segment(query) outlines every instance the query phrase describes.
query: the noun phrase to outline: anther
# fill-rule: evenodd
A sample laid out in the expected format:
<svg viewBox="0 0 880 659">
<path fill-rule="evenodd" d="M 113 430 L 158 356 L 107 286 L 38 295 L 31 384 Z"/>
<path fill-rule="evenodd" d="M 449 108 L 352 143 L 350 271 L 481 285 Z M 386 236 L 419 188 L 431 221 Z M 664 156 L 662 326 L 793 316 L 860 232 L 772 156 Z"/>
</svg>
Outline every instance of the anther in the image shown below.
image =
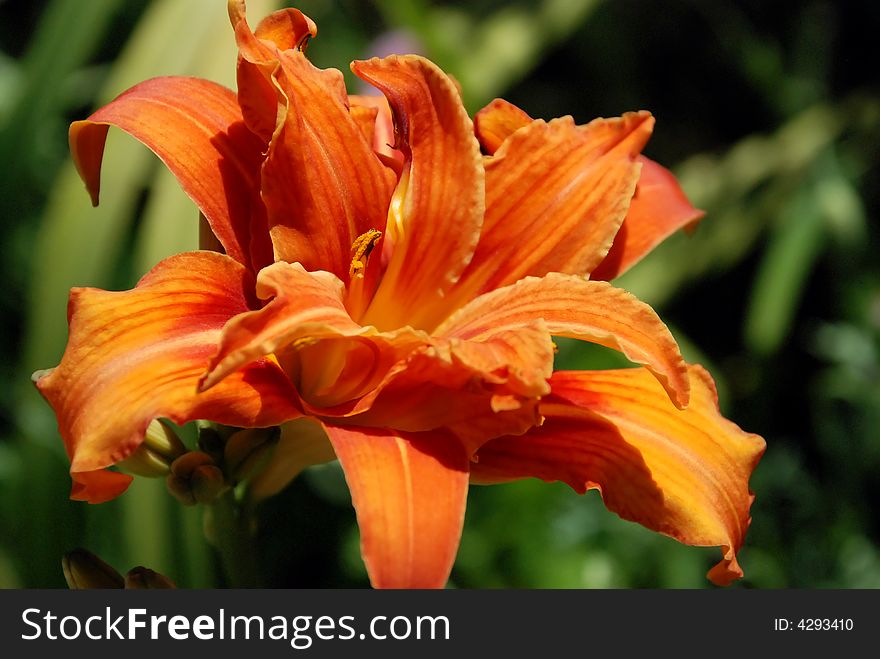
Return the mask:
<svg viewBox="0 0 880 659">
<path fill-rule="evenodd" d="M 376 229 L 370 229 L 356 238 L 352 244 L 351 253 L 350 278 L 363 277 L 366 269 L 367 261 L 373 249 L 382 236 L 382 232 Z"/>
</svg>

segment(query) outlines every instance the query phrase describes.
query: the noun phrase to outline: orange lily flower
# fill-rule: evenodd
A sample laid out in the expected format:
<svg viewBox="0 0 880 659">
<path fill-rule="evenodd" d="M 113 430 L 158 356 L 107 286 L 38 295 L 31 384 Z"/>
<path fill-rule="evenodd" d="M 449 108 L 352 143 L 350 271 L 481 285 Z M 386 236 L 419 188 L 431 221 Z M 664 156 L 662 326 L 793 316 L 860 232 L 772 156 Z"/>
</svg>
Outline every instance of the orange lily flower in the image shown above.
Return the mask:
<svg viewBox="0 0 880 659">
<path fill-rule="evenodd" d="M 646 111 L 576 126 L 570 117 L 536 121 L 507 102 L 495 101 L 470 119 L 450 78 L 428 60 L 410 55 L 353 62 L 353 72 L 382 91 L 384 98 L 347 96 L 339 71 L 317 69 L 304 57 L 303 44 L 317 33 L 313 22 L 294 8 L 276 12 L 250 30 L 241 0 L 229 0 L 229 11 L 239 49 L 238 94 L 205 80 L 166 76 L 139 84 L 70 129 L 71 148 L 80 173 L 97 204 L 102 153 L 108 126 L 116 126 L 143 142 L 163 160 L 206 219 L 225 252 L 184 253 L 162 261 L 129 292 L 73 289 L 69 306 L 70 339 L 59 366 L 39 376 L 37 386 L 54 409 L 71 463 L 72 498 L 101 503 L 124 492 L 131 477 L 112 469 L 140 446 L 149 424 L 159 416 L 180 424 L 199 418 L 242 428 L 284 425 L 287 449 L 314 453 L 313 436 L 328 440 L 351 488 L 368 574 L 375 587 L 442 587 L 448 579 L 459 543 L 469 483 L 493 483 L 529 477 L 566 482 L 579 492 L 598 488 L 609 510 L 690 545 L 721 546 L 724 556 L 708 577 L 722 585 L 742 575 L 736 557 L 750 521 L 748 481 L 765 445 L 720 415 L 712 379 L 701 367 L 685 363 L 670 332 L 650 307 L 609 283 L 670 233 L 700 218 L 668 171 L 640 155 L 655 122 Z M 574 337 L 618 350 L 638 366 L 621 371 L 553 372 L 554 336 Z M 310 461 L 287 458 L 290 476 Z"/>
</svg>

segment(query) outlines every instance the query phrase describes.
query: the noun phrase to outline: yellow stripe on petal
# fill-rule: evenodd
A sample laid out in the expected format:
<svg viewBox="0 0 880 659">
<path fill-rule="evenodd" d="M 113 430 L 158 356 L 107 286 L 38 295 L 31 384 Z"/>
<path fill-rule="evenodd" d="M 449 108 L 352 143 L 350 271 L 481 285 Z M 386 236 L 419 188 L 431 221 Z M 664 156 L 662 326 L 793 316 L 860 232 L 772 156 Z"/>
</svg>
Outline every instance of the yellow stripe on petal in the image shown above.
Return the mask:
<svg viewBox="0 0 880 659">
<path fill-rule="evenodd" d="M 654 379 L 642 369 L 586 372 L 557 372 L 550 381 L 553 393 L 540 403 L 545 424 L 523 436 L 494 439 L 482 447 L 472 468 L 474 482 L 494 483 L 526 477 L 565 481 L 580 493 L 589 488 L 599 489 L 608 508 L 622 517 L 691 545 L 722 547 L 724 558 L 708 575 L 713 582 L 724 585 L 743 575 L 736 558 L 750 522 L 749 510 L 753 497 L 748 487 L 749 478 L 764 450 L 764 439 L 743 431 L 720 414 L 713 381 L 703 368 L 691 365 L 692 399 L 687 411 L 674 408 Z"/>
<path fill-rule="evenodd" d="M 372 585 L 377 588 L 442 588 L 448 579 L 458 549 L 464 518 L 468 485 L 468 461 L 464 449 L 447 433 L 439 432 L 404 434 L 385 429 L 341 427 L 325 424 L 325 428 L 343 469 L 352 496 L 361 536 L 361 550 Z"/>
<path fill-rule="evenodd" d="M 363 322 L 385 329 L 408 325 L 424 328 L 424 317 L 433 313 L 433 308 L 456 281 L 470 260 L 478 238 L 485 206 L 484 174 L 478 144 L 473 133 L 473 125 L 463 106 L 458 92 L 451 80 L 430 61 L 415 56 L 393 56 L 352 63 L 352 70 L 361 78 L 377 87 L 385 94 L 394 113 L 398 135 L 398 147 L 405 155 L 403 172 L 390 204 L 386 235 L 391 247 L 390 261 Z"/>
<path fill-rule="evenodd" d="M 646 366 L 661 382 L 677 406 L 684 407 L 688 403 L 689 382 L 687 368 L 674 339 L 665 325 L 651 308 L 630 294 L 605 282 L 595 282 L 571 275 L 552 273 L 540 278 L 528 277 L 516 283 L 480 296 L 452 315 L 434 331 L 438 335 L 477 339 L 505 328 L 521 326 L 542 318 L 550 334 L 586 340 L 620 351 L 632 361 Z"/>
<path fill-rule="evenodd" d="M 384 231 L 390 197 L 397 179 L 394 171 L 386 167 L 374 152 L 357 121 L 350 114 L 342 76 L 340 71 L 316 69 L 299 50 L 280 54 L 280 67 L 273 75 L 283 113 L 271 140 L 262 178 L 262 194 L 266 205 L 276 260 L 302 263 L 308 270 L 327 270 L 347 283 L 349 278 L 350 248 L 357 238 L 372 229 Z"/>
</svg>

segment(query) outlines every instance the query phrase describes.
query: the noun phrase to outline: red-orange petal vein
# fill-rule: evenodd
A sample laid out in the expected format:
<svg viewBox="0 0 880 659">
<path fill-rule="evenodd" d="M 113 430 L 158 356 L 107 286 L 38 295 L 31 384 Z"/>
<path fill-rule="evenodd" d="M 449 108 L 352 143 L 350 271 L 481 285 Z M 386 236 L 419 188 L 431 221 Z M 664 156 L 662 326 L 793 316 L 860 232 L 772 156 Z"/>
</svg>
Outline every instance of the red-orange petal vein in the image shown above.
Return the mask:
<svg viewBox="0 0 880 659">
<path fill-rule="evenodd" d="M 370 230 L 384 231 L 389 202 L 396 180 L 396 173 L 382 163 L 358 124 L 350 115 L 342 75 L 338 70 L 320 70 L 313 66 L 299 50 L 279 53 L 280 68 L 273 74 L 281 110 L 262 174 L 262 190 L 277 260 L 302 263 L 307 270 L 327 270 L 345 282 L 349 282 L 352 245 L 357 238 Z"/>
<path fill-rule="evenodd" d="M 570 116 L 547 122 L 535 121 L 511 135 L 494 155 L 486 158 L 486 212 L 480 239 L 472 260 L 458 286 L 467 296 L 515 282 L 525 276 L 541 276 L 551 271 L 582 275 L 589 273 L 605 256 L 627 212 L 639 175 L 638 154 L 650 135 L 654 120 L 648 113 L 630 113 L 618 119 L 599 119 L 585 126 L 576 126 Z"/>
</svg>

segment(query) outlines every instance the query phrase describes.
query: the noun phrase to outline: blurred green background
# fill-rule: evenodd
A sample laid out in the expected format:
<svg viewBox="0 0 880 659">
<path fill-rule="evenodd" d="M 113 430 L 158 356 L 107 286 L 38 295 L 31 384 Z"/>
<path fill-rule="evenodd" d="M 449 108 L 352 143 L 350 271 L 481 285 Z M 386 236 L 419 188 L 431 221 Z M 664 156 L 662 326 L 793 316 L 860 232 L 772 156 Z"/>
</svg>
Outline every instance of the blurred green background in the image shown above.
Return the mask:
<svg viewBox="0 0 880 659">
<path fill-rule="evenodd" d="M 682 0 L 549 0 L 429 2 L 424 0 L 303 0 L 297 5 L 316 20 L 321 31 L 308 50 L 315 63 L 347 70 L 348 61 L 384 50 L 420 50 L 458 78 L 470 111 L 501 95 L 541 118 L 571 114 L 579 121 L 649 108 L 658 121 L 647 155 L 673 168 L 694 202 L 708 213 L 695 236 L 675 236 L 619 283 L 655 306 L 683 344 L 687 359 L 704 363 L 718 380 L 725 415 L 767 439 L 768 450 L 753 478 L 753 524 L 740 558 L 747 577 L 735 587 L 880 587 L 880 241 L 880 81 L 866 45 L 880 30 L 880 5 L 871 2 Z M 123 571 L 143 563 L 192 588 L 223 584 L 215 555 L 202 538 L 201 510 L 181 508 L 159 482 L 140 480 L 118 501 L 98 506 L 68 501 L 68 466 L 51 412 L 30 383 L 31 371 L 57 364 L 66 340 L 66 293 L 74 284 L 126 289 L 162 257 L 197 245 L 196 212 L 151 153 L 117 131 L 110 131 L 100 208 L 92 209 L 67 154 L 66 126 L 137 82 L 162 73 L 195 75 L 234 85 L 235 49 L 224 0 L 0 0 L 0 218 L 3 240 L 0 342 L 0 587 L 62 587 L 61 554 L 82 545 Z M 463 542 L 450 584 L 459 587 L 710 587 L 703 574 L 718 558 L 717 550 L 688 548 L 610 515 L 594 492 L 582 498 L 561 485 L 529 482 L 471 490 Z M 260 510 L 259 547 L 265 584 L 275 586 L 358 586 L 367 584 L 348 494 L 338 466 L 313 468 Z M 613 366 L 605 353 L 563 342 L 560 368 Z M 252 24 L 280 2 L 250 0 Z"/>
</svg>

